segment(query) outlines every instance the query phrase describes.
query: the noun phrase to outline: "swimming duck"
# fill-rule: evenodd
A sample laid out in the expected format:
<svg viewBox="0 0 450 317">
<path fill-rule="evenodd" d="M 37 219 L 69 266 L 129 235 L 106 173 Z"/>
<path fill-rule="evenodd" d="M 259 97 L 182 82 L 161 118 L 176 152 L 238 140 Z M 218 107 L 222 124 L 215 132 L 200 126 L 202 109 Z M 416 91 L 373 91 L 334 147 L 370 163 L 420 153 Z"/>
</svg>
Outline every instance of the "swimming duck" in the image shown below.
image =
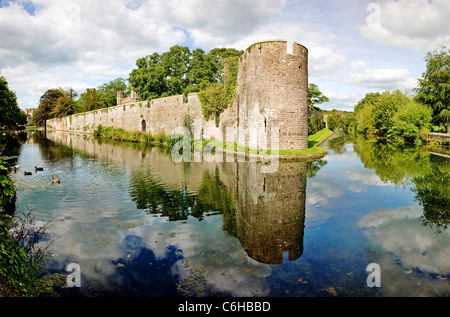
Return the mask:
<svg viewBox="0 0 450 317">
<path fill-rule="evenodd" d="M 24 171 L 24 175 L 28 176 L 33 174 L 31 173 L 33 172 L 30 172 Z"/>
<path fill-rule="evenodd" d="M 38 171 L 42 171 L 45 169 L 42 167 L 36 167 L 35 165 L 35 169 L 36 173 Z"/>
<path fill-rule="evenodd" d="M 58 179 L 56 179 L 52 177 L 52 183 L 60 183 L 60 180 Z"/>
</svg>

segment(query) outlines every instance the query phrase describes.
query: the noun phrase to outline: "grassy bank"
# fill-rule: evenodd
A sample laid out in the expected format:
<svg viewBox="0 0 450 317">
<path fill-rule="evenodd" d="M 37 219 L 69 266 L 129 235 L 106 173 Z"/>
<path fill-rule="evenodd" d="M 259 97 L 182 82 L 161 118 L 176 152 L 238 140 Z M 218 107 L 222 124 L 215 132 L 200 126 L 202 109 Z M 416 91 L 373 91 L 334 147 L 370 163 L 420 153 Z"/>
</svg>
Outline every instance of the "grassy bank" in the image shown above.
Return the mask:
<svg viewBox="0 0 450 317">
<path fill-rule="evenodd" d="M 171 136 L 163 134 L 154 134 L 138 132 L 132 132 L 126 131 L 120 128 L 104 127 L 100 125 L 94 133 L 98 137 L 112 140 L 121 141 L 143 143 L 161 147 L 170 148 L 180 140 L 182 136 Z M 215 140 L 191 140 L 191 145 L 194 151 L 195 150 L 201 147 L 202 151 L 203 151 L 207 145 L 210 149 L 219 148 L 236 152 L 248 154 L 271 154 L 271 150 L 265 151 L 251 149 L 238 144 L 235 142 L 227 142 Z M 286 155 L 290 156 L 299 155 L 305 155 L 323 153 L 325 150 L 319 147 L 321 143 L 334 133 L 328 129 L 324 129 L 308 137 L 308 148 L 301 150 L 282 150 L 278 151 L 278 155 Z"/>
</svg>

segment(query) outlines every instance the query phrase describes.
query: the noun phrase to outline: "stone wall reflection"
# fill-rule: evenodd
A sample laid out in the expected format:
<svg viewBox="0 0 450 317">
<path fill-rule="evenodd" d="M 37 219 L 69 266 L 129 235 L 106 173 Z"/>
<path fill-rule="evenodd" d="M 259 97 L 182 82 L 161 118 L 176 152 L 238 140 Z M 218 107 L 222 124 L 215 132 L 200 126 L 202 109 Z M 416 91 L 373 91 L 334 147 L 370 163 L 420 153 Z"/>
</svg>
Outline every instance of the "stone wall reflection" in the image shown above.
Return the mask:
<svg viewBox="0 0 450 317">
<path fill-rule="evenodd" d="M 301 256 L 303 252 L 303 244 L 307 171 L 307 163 L 303 162 L 287 163 L 280 163 L 277 173 L 265 174 L 261 173 L 261 165 L 249 162 L 233 163 L 194 163 L 186 164 L 173 162 L 170 155 L 166 155 L 156 148 L 145 150 L 128 146 L 104 143 L 100 144 L 89 135 L 73 134 L 59 131 L 46 134 L 48 138 L 56 143 L 67 146 L 93 157 L 122 162 L 130 167 L 144 165 L 150 169 L 149 175 L 166 184 L 170 189 L 179 190 L 186 189 L 193 194 L 198 194 L 205 180 L 203 176 L 207 173 L 213 178 L 218 175 L 222 184 L 229 189 L 235 204 L 235 215 L 224 215 L 224 226 L 237 237 L 250 257 L 262 263 L 275 264 L 283 264 L 283 253 L 287 252 L 289 261 L 293 261 Z M 236 218 L 232 225 L 236 228 L 228 228 L 231 224 L 225 224 L 227 218 Z"/>
</svg>

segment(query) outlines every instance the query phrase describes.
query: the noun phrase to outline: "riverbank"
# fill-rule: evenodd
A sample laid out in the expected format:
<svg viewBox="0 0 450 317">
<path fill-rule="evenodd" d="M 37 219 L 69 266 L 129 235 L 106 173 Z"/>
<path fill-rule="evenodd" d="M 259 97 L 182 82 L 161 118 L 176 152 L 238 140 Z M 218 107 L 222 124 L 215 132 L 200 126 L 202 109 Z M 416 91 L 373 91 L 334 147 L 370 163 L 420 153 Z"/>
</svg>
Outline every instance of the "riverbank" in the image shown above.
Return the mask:
<svg viewBox="0 0 450 317">
<path fill-rule="evenodd" d="M 35 296 L 37 275 L 36 267 L 28 265 L 29 259 L 25 252 L 13 241 L 4 223 L 0 220 L 0 292 L 0 297 L 19 297 L 23 296 L 30 297 Z"/>
<path fill-rule="evenodd" d="M 195 150 L 201 147 L 202 152 L 207 145 L 213 154 L 219 151 L 223 153 L 233 153 L 237 156 L 244 156 L 248 158 L 255 156 L 262 158 L 269 158 L 274 155 L 278 155 L 281 160 L 297 160 L 301 161 L 308 160 L 315 160 L 321 158 L 326 155 L 326 150 L 320 147 L 328 138 L 332 136 L 334 132 L 328 129 L 324 129 L 308 137 L 308 148 L 301 150 L 280 150 L 275 153 L 270 150 L 264 151 L 249 148 L 241 145 L 235 142 L 227 142 L 215 140 L 191 140 L 191 148 Z M 153 135 L 148 133 L 126 131 L 120 128 L 112 128 L 110 127 L 104 128 L 100 126 L 93 134 L 97 137 L 117 141 L 131 142 L 136 143 L 143 143 L 155 146 L 171 149 L 175 144 L 181 140 L 181 136 L 170 136 L 162 134 Z"/>
</svg>

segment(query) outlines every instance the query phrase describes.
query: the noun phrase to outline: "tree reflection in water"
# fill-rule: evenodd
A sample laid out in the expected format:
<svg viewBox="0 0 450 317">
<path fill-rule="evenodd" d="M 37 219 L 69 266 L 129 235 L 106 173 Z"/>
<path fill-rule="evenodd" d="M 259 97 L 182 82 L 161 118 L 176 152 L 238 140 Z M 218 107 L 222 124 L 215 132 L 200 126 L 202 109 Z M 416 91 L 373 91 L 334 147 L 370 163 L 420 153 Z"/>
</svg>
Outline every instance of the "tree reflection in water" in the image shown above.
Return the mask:
<svg viewBox="0 0 450 317">
<path fill-rule="evenodd" d="M 424 225 L 434 228 L 438 234 L 447 228 L 450 221 L 450 160 L 447 158 L 430 154 L 425 147 L 414 147 L 387 141 L 380 141 L 367 139 L 361 136 L 359 136 L 353 139 L 355 151 L 361 159 L 366 168 L 373 169 L 383 182 L 389 182 L 399 186 L 410 186 L 415 195 L 415 199 L 423 208 L 423 215 L 419 218 Z"/>
</svg>

